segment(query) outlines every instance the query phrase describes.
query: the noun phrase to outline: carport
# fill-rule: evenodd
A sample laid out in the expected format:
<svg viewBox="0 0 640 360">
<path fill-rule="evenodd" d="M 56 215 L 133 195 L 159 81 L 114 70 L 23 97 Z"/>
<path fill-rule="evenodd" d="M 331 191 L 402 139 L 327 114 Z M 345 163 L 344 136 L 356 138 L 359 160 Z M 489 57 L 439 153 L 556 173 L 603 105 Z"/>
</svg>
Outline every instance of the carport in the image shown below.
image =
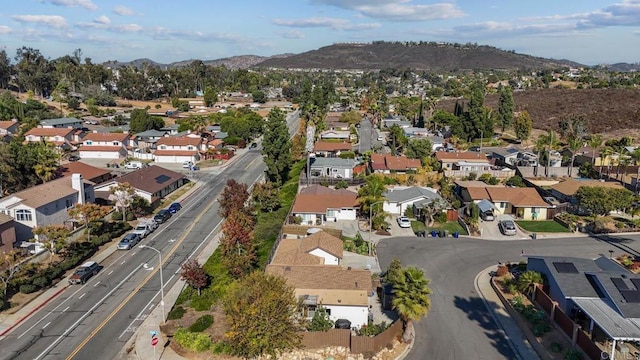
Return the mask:
<svg viewBox="0 0 640 360">
<path fill-rule="evenodd" d="M 486 199 L 481 199 L 477 204 L 478 207 L 481 213 L 483 213 L 489 211 L 493 213 L 494 209 L 495 211 L 499 211 L 499 210 L 493 203 Z"/>
</svg>

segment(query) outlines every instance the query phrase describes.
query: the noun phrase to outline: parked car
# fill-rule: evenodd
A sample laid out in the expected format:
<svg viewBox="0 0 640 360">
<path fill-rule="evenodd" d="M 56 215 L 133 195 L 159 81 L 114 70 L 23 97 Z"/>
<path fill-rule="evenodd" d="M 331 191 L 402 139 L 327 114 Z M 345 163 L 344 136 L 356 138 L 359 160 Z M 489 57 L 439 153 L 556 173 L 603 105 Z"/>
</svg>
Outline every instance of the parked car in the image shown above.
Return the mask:
<svg viewBox="0 0 640 360">
<path fill-rule="evenodd" d="M 76 155 L 72 155 L 70 156 L 69 156 L 68 160 L 74 162 L 72 161 L 77 161 L 81 159 L 80 156 Z"/>
<path fill-rule="evenodd" d="M 85 263 L 76 269 L 68 281 L 70 285 L 77 284 L 84 284 L 89 279 L 93 276 L 97 274 L 99 270 L 99 266 L 95 261 L 90 261 Z"/>
<path fill-rule="evenodd" d="M 492 210 L 488 210 L 480 213 L 480 217 L 485 221 L 493 221 L 494 219 L 494 215 Z"/>
<path fill-rule="evenodd" d="M 184 163 L 183 161 L 182 168 L 188 168 L 186 169 L 193 167 L 194 165 L 195 164 L 191 161 L 185 161 Z"/>
<path fill-rule="evenodd" d="M 143 239 L 154 231 L 157 227 L 157 223 L 153 220 L 142 220 L 140 221 L 139 221 L 132 233 L 135 233 L 139 235 L 141 239 Z"/>
<path fill-rule="evenodd" d="M 253 142 L 255 143 L 251 143 L 251 146 L 250 144 L 249 149 L 253 149 L 257 148 L 257 143 Z"/>
<path fill-rule="evenodd" d="M 127 234 L 126 234 L 124 238 L 118 243 L 117 248 L 119 250 L 129 250 L 135 246 L 139 241 L 140 243 L 141 238 L 139 234 L 132 232 Z"/>
<path fill-rule="evenodd" d="M 132 161 L 127 163 L 123 166 L 127 169 L 140 169 L 143 167 L 143 163 L 139 161 Z"/>
<path fill-rule="evenodd" d="M 169 206 L 168 211 L 172 214 L 174 214 L 181 210 L 181 204 L 177 202 L 174 202 Z"/>
<path fill-rule="evenodd" d="M 170 211 L 165 209 L 161 209 L 154 217 L 154 221 L 159 224 L 163 223 L 169 219 L 172 215 Z"/>
<path fill-rule="evenodd" d="M 498 226 L 500 230 L 500 231 L 503 235 L 512 236 L 517 234 L 517 229 L 515 224 L 514 221 L 510 220 L 503 220 L 498 223 Z"/>
<path fill-rule="evenodd" d="M 405 217 L 398 217 L 397 220 L 399 227 L 404 228 L 411 228 L 411 222 L 409 218 Z"/>
</svg>

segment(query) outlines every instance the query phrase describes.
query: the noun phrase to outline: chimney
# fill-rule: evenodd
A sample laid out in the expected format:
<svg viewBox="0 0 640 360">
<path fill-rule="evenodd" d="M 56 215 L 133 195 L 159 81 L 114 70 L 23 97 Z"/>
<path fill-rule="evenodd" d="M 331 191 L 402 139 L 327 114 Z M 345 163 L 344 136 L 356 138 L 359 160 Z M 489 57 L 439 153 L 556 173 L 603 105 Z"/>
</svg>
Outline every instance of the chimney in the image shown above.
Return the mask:
<svg viewBox="0 0 640 360">
<path fill-rule="evenodd" d="M 81 174 L 74 173 L 73 175 L 72 173 L 72 178 L 71 182 L 72 188 L 78 191 L 78 204 L 84 204 L 85 202 L 85 197 L 84 184 L 83 179 Z"/>
</svg>

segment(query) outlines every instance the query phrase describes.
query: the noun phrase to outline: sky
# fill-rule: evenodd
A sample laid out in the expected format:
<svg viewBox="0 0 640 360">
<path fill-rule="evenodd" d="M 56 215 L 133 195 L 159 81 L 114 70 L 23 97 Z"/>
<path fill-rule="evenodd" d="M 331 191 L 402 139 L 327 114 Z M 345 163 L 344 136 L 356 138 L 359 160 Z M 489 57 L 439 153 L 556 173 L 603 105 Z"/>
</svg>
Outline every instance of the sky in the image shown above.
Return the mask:
<svg viewBox="0 0 640 360">
<path fill-rule="evenodd" d="M 95 63 L 111 60 L 128 61 L 144 57 L 162 63 L 193 59 L 210 60 L 239 55 L 255 55 L 268 56 L 286 53 L 300 53 L 336 43 L 350 42 L 391 41 L 423 41 L 475 43 L 542 57 L 571 60 L 587 65 L 640 62 L 640 0 L 460 0 L 454 1 L 398 0 L 227 0 L 3 0 L 0 9 L 0 45 L 12 59 L 17 49 L 24 46 L 39 50 L 46 57 L 52 59 L 71 54 L 78 49 Z"/>
</svg>

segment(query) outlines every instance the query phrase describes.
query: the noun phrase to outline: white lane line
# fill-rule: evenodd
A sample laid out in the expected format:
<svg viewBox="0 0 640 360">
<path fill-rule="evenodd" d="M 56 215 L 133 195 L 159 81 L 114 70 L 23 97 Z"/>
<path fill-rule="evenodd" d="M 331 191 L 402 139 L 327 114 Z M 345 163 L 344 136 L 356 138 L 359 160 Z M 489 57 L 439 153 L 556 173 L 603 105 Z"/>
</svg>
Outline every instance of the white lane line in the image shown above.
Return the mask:
<svg viewBox="0 0 640 360">
<path fill-rule="evenodd" d="M 71 306 L 67 306 L 64 310 L 62 310 L 63 313 L 67 311 L 70 307 Z"/>
<path fill-rule="evenodd" d="M 106 275 L 110 275 L 115 271 L 112 270 Z"/>
<path fill-rule="evenodd" d="M 25 335 L 29 332 L 43 320 L 51 314 L 52 313 L 48 313 L 40 319 L 41 320 L 37 322 L 20 335 L 16 338 L 19 339 Z"/>
<path fill-rule="evenodd" d="M 122 265 L 126 263 L 126 260 L 125 260 L 121 262 L 121 266 Z"/>
<path fill-rule="evenodd" d="M 80 299 L 82 299 L 86 294 L 87 293 L 83 293 L 79 298 Z"/>
<path fill-rule="evenodd" d="M 97 287 L 100 283 L 100 281 L 99 281 L 93 285 L 95 286 L 93 287 Z"/>
<path fill-rule="evenodd" d="M 45 324 L 42 328 L 43 330 L 51 324 L 51 322 L 49 322 Z"/>
</svg>

